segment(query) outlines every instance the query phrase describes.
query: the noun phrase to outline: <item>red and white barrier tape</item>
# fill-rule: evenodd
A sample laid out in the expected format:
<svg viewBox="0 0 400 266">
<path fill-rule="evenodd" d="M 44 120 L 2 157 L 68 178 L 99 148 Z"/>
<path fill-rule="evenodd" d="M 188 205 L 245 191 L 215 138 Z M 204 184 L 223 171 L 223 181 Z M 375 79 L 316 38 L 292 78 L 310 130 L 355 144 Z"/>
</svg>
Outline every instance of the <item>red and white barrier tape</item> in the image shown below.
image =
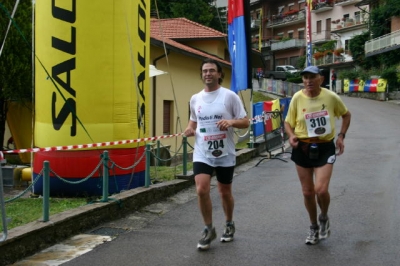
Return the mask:
<svg viewBox="0 0 400 266">
<path fill-rule="evenodd" d="M 41 148 L 35 148 L 23 149 L 13 150 L 3 151 L 3 153 L 24 153 L 31 152 L 48 151 L 52 151 L 71 150 L 78 149 L 91 148 L 109 146 L 127 144 L 141 142 L 145 141 L 149 141 L 167 138 L 179 136 L 185 134 L 183 133 L 178 133 L 180 134 L 167 135 L 154 137 L 146 138 L 131 140 L 125 140 L 108 142 L 89 144 L 72 145 L 64 146 L 49 147 Z"/>
</svg>

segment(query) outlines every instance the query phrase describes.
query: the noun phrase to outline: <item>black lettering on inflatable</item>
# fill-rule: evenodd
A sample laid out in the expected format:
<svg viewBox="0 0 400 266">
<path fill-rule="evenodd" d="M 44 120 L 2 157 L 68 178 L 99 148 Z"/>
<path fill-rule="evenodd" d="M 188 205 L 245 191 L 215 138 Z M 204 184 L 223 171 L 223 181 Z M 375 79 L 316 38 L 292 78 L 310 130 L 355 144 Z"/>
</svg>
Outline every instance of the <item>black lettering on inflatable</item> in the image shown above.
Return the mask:
<svg viewBox="0 0 400 266">
<path fill-rule="evenodd" d="M 143 100 L 143 101 L 140 106 L 137 107 L 140 108 L 140 112 L 137 113 L 138 125 L 138 129 L 142 129 L 141 128 L 143 124 L 143 128 L 144 132 L 146 128 L 145 121 L 145 111 L 146 109 L 144 99 L 145 101 L 144 89 L 145 91 L 145 84 L 144 84 L 146 76 L 145 74 L 145 70 L 138 75 L 138 88 L 140 92 L 140 95 Z"/>
<path fill-rule="evenodd" d="M 142 20 L 144 26 L 146 27 L 146 15 L 145 10 L 143 10 L 139 5 L 138 16 L 138 34 L 141 40 L 145 42 L 146 38 L 146 28 L 144 28 L 144 30 L 140 28 L 140 20 Z"/>
<path fill-rule="evenodd" d="M 71 23 L 75 23 L 76 19 L 76 0 L 72 0 L 71 7 L 72 5 L 72 10 L 66 10 L 62 8 L 56 6 L 55 3 L 56 0 L 52 0 L 52 13 L 53 17 L 61 20 L 67 22 Z"/>
<path fill-rule="evenodd" d="M 138 86 L 140 93 L 141 98 L 138 104 L 138 110 L 139 108 L 137 117 L 138 121 L 138 129 L 144 131 L 146 130 L 145 119 L 144 120 L 146 107 L 145 102 L 145 82 L 147 76 L 145 70 L 148 64 L 146 56 L 146 37 L 147 32 L 146 23 L 147 19 L 146 14 L 146 5 L 144 0 L 141 0 L 141 4 L 138 5 L 138 15 L 137 26 L 138 24 L 137 32 L 140 39 L 143 43 L 143 54 L 138 53 L 138 62 L 144 69 L 138 76 L 137 80 Z M 141 29 L 141 25 L 145 27 Z"/>
<path fill-rule="evenodd" d="M 70 132 L 70 136 L 76 136 L 77 130 L 76 124 L 77 120 L 77 115 L 76 99 L 76 91 L 71 86 L 71 71 L 75 69 L 76 65 L 75 58 L 71 58 L 52 67 L 52 79 L 59 84 L 69 95 L 64 98 L 67 98 L 58 114 L 56 110 L 57 92 L 53 92 L 52 95 L 51 112 L 53 128 L 56 130 L 60 130 L 63 125 L 70 115 L 71 116 L 72 122 Z M 70 4 L 71 10 L 69 10 L 56 6 L 56 0 L 52 0 L 51 12 L 53 17 L 69 24 L 75 23 L 76 19 L 76 0 L 70 0 Z M 71 25 L 67 26 L 71 28 L 71 36 L 70 41 L 62 40 L 52 35 L 52 47 L 62 52 L 72 55 L 76 55 L 76 46 L 77 42 L 76 37 L 76 28 Z M 65 75 L 64 80 L 60 78 L 61 73 Z"/>
<path fill-rule="evenodd" d="M 74 89 L 71 86 L 71 71 L 75 69 L 75 58 L 72 58 L 68 60 L 61 63 L 57 65 L 52 68 L 52 78 L 64 88 L 71 96 L 76 97 L 76 93 Z M 63 73 L 67 74 L 66 75 L 66 81 L 64 81 L 58 76 Z"/>
<path fill-rule="evenodd" d="M 76 134 L 76 103 L 74 99 L 70 98 L 67 99 L 64 104 L 57 116 L 56 113 L 56 106 L 57 96 L 55 92 L 53 92 L 52 97 L 52 120 L 53 128 L 56 130 L 60 130 L 63 125 L 70 114 L 72 117 L 72 123 L 70 131 L 70 136 L 75 136 Z"/>
<path fill-rule="evenodd" d="M 67 54 L 75 55 L 76 51 L 76 29 L 75 27 L 71 27 L 71 42 L 68 42 L 55 37 L 52 37 L 52 47 L 64 52 L 69 53 Z"/>
</svg>

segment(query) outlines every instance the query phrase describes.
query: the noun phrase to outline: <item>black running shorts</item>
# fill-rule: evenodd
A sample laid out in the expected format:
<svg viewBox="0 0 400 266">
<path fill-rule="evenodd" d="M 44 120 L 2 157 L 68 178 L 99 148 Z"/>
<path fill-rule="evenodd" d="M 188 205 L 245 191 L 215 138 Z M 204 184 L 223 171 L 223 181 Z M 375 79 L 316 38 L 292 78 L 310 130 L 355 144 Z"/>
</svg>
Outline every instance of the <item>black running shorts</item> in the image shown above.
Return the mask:
<svg viewBox="0 0 400 266">
<path fill-rule="evenodd" d="M 200 162 L 194 162 L 193 165 L 193 172 L 195 176 L 199 174 L 207 174 L 211 176 L 213 176 L 215 170 L 216 177 L 218 181 L 219 182 L 223 184 L 231 184 L 233 179 L 234 170 L 234 166 L 230 167 L 213 167 L 207 164 Z"/>
<path fill-rule="evenodd" d="M 326 164 L 332 164 L 336 161 L 335 146 L 333 140 L 325 143 L 316 143 L 318 147 L 318 159 L 310 159 L 309 152 L 309 148 L 312 143 L 303 142 L 299 141 L 299 145 L 292 150 L 291 160 L 301 167 L 308 168 L 320 167 Z"/>
</svg>

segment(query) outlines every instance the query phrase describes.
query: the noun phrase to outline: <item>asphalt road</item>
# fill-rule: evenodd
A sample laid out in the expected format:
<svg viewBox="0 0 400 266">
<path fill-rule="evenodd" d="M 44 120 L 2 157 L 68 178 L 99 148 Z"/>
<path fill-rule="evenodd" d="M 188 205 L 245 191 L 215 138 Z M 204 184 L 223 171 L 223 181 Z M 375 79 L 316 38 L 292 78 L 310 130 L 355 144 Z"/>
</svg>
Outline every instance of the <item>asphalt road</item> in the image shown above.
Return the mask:
<svg viewBox="0 0 400 266">
<path fill-rule="evenodd" d="M 195 249 L 203 227 L 194 189 L 189 189 L 161 203 L 152 205 L 123 219 L 102 225 L 98 231 L 124 229 L 119 235 L 114 235 L 111 240 L 96 246 L 90 251 L 62 264 L 63 266 L 104 265 L 296 265 L 399 265 L 400 257 L 400 162 L 399 158 L 400 152 L 400 105 L 342 96 L 352 114 L 352 122 L 345 141 L 345 153 L 336 160 L 330 187 L 331 203 L 329 214 L 331 222 L 331 236 L 317 245 L 309 246 L 304 244 L 309 225 L 308 217 L 303 202 L 300 186 L 293 163 L 279 160 L 265 160 L 256 167 L 257 159 L 237 168 L 238 173 L 235 177 L 233 186 L 235 201 L 234 219 L 236 224 L 235 240 L 230 243 L 212 242 L 210 250 L 201 252 Z M 223 229 L 224 218 L 217 189 L 213 188 L 211 193 L 213 202 L 214 222 L 219 238 Z"/>
</svg>

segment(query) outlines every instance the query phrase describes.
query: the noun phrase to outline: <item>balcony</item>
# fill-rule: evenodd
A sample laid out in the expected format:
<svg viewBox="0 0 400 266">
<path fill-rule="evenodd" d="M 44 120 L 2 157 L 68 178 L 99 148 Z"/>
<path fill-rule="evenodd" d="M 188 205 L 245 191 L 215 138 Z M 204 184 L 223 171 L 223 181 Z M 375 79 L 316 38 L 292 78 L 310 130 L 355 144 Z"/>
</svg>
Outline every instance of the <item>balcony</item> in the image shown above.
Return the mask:
<svg viewBox="0 0 400 266">
<path fill-rule="evenodd" d="M 258 38 L 254 38 L 256 39 L 252 39 L 251 43 L 251 47 L 258 50 L 260 48 L 259 46 L 260 44 Z M 261 40 L 261 48 L 266 48 L 271 46 L 270 41 L 266 39 L 262 39 L 264 40 Z"/>
<path fill-rule="evenodd" d="M 354 5 L 362 1 L 363 0 L 336 0 L 335 5 L 336 6 L 343 6 Z"/>
<path fill-rule="evenodd" d="M 332 54 L 328 55 L 326 55 L 321 58 L 318 59 L 312 58 L 312 61 L 313 65 L 318 66 L 328 65 L 332 64 L 336 64 L 345 62 L 345 56 L 341 55 L 339 56 Z"/>
<path fill-rule="evenodd" d="M 271 44 L 271 50 L 274 51 L 288 49 L 305 47 L 306 45 L 306 41 L 301 39 L 291 39 L 286 41 L 282 41 L 276 42 Z"/>
<path fill-rule="evenodd" d="M 351 30 L 353 30 L 361 28 L 365 28 L 367 25 L 368 19 L 367 15 L 362 15 L 364 16 L 357 16 L 349 18 L 346 18 L 344 21 L 339 19 L 335 21 L 334 19 L 332 22 L 332 32 L 343 32 Z"/>
<path fill-rule="evenodd" d="M 388 34 L 371 40 L 370 40 L 365 43 L 365 52 L 366 56 L 369 56 L 382 53 L 396 49 L 400 49 L 400 30 Z"/>
<path fill-rule="evenodd" d="M 268 20 L 267 27 L 270 28 L 277 28 L 292 25 L 298 24 L 300 22 L 305 22 L 306 17 L 305 12 L 305 10 L 301 10 L 294 14 L 280 14 L 274 15 Z"/>
<path fill-rule="evenodd" d="M 328 11 L 333 9 L 334 5 L 334 1 L 332 0 L 319 0 L 317 1 L 313 1 L 312 11 L 310 12 L 314 13 L 318 13 Z"/>
</svg>

